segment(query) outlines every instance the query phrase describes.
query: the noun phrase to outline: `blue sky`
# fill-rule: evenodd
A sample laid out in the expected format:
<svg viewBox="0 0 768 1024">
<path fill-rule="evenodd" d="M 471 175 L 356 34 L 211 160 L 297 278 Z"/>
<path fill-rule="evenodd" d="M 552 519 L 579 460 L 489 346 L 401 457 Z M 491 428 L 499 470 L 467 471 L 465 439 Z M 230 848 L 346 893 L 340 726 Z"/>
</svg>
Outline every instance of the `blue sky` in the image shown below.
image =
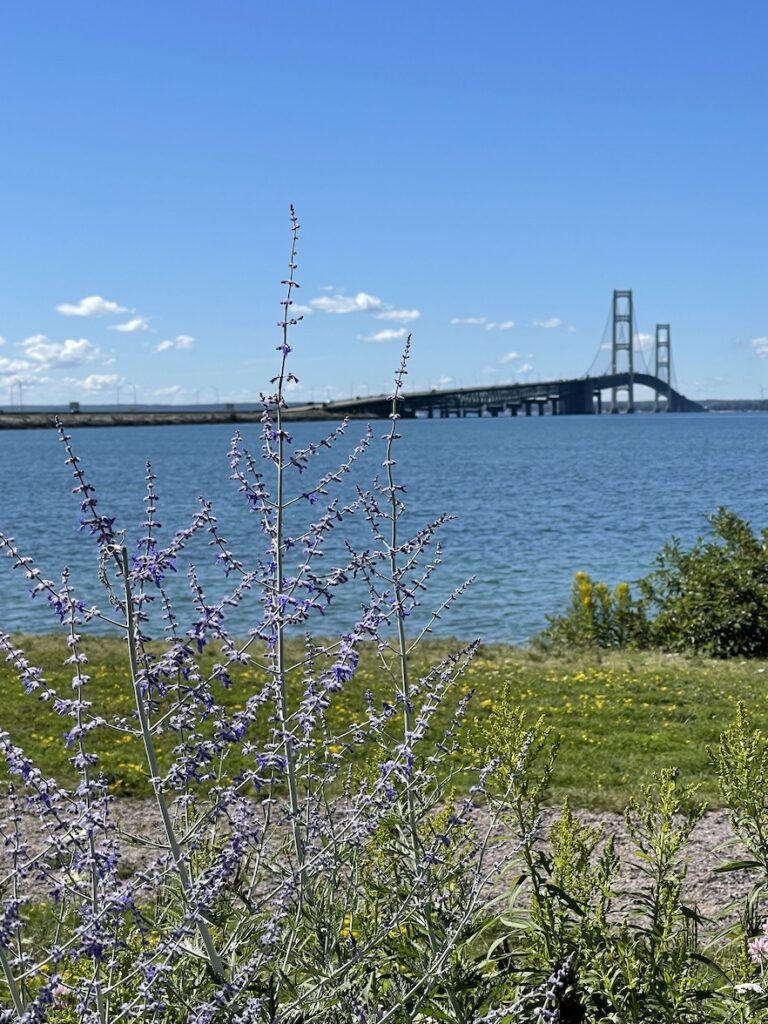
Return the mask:
<svg viewBox="0 0 768 1024">
<path fill-rule="evenodd" d="M 601 346 L 613 288 L 633 288 L 639 334 L 652 334 L 656 322 L 671 322 L 674 371 L 683 392 L 701 397 L 768 397 L 768 290 L 766 286 L 767 67 L 768 5 L 761 2 L 547 2 L 379 2 L 134 0 L 129 4 L 27 0 L 5 5 L 0 43 L 0 210 L 0 401 L 49 402 L 131 400 L 145 401 L 256 400 L 271 376 L 288 244 L 288 203 L 296 203 L 302 224 L 298 298 L 308 312 L 294 339 L 299 399 L 386 390 L 406 331 L 414 334 L 410 382 L 415 387 L 580 375 L 609 361 Z"/>
</svg>

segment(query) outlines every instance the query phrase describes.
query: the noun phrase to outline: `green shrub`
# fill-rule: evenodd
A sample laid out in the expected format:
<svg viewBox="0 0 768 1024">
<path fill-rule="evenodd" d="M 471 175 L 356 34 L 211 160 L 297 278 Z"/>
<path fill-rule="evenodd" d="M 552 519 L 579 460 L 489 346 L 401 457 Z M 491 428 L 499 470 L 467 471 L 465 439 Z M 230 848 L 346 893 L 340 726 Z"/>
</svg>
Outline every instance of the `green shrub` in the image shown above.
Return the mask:
<svg viewBox="0 0 768 1024">
<path fill-rule="evenodd" d="M 640 598 L 634 598 L 627 583 L 620 583 L 614 591 L 582 571 L 575 576 L 570 607 L 564 615 L 552 617 L 540 639 L 569 647 L 623 648 L 657 648 L 674 652 L 693 652 L 719 658 L 768 656 L 768 529 L 756 536 L 750 524 L 728 509 L 722 508 L 708 518 L 712 536 L 699 538 L 688 550 L 675 538 L 657 554 L 655 570 L 637 582 Z"/>
<path fill-rule="evenodd" d="M 657 569 L 638 583 L 647 605 L 657 613 L 652 621 L 651 638 L 654 645 L 673 651 L 695 651 L 715 657 L 749 656 L 756 657 L 768 655 L 768 529 L 756 536 L 750 524 L 731 511 L 721 508 L 708 518 L 712 535 L 711 539 L 699 538 L 689 550 L 684 550 L 677 539 L 666 545 L 657 557 Z"/>
</svg>

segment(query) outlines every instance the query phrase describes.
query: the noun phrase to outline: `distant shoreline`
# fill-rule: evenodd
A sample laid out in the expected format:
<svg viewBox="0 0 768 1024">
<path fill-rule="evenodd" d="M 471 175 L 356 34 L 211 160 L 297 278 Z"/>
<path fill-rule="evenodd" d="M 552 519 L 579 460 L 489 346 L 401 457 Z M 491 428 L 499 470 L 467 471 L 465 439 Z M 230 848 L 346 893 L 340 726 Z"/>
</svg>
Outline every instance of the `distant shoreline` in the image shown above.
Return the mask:
<svg viewBox="0 0 768 1024">
<path fill-rule="evenodd" d="M 79 412 L 61 411 L 0 412 L 0 430 L 13 429 L 40 429 L 53 427 L 57 417 L 66 428 L 84 427 L 159 426 L 182 425 L 254 423 L 261 421 L 262 409 L 247 409 L 159 410 L 151 411 L 146 409 L 94 410 L 83 409 Z M 738 400 L 712 399 L 701 402 L 710 412 L 768 412 L 768 400 Z M 338 411 L 317 405 L 293 408 L 289 407 L 284 411 L 284 419 L 291 421 L 337 421 L 342 418 Z M 638 402 L 637 412 L 653 412 L 653 402 Z M 348 418 L 365 420 L 373 418 L 369 414 L 361 413 Z"/>
<path fill-rule="evenodd" d="M 262 414 L 261 410 L 243 410 L 239 411 L 167 411 L 149 412 L 145 411 L 97 412 L 82 411 L 78 413 L 62 412 L 0 413 L 0 429 L 37 429 L 54 427 L 57 417 L 65 428 L 78 427 L 170 426 L 177 425 L 254 423 L 260 421 Z M 339 420 L 338 414 L 323 412 L 321 407 L 308 414 L 303 409 L 295 413 L 288 409 L 284 413 L 285 420 Z"/>
</svg>

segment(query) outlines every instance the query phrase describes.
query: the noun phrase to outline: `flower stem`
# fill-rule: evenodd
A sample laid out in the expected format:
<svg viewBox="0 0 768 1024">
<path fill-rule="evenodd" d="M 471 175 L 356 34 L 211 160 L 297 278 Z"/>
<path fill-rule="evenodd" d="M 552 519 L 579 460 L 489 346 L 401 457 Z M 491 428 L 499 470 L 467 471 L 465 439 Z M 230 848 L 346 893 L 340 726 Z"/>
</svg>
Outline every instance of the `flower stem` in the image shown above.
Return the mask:
<svg viewBox="0 0 768 1024">
<path fill-rule="evenodd" d="M 132 684 L 146 758 L 151 775 L 150 779 L 163 822 L 164 831 L 186 902 L 189 907 L 192 886 L 182 851 L 175 834 L 171 817 L 161 784 L 159 763 L 151 733 L 149 718 L 139 684 L 139 662 L 136 641 L 136 633 L 127 548 L 123 545 L 116 550 L 123 582 L 126 617 L 126 627 Z M 211 934 L 205 922 L 197 915 L 196 923 L 211 969 L 219 981 L 226 981 L 226 971 Z"/>
</svg>

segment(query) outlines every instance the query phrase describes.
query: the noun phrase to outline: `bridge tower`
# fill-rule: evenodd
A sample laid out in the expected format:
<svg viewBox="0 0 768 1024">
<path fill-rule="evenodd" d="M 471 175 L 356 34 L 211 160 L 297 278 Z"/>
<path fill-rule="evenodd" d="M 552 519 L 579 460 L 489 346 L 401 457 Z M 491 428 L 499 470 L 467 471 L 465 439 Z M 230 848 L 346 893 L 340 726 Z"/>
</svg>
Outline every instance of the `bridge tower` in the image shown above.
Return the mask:
<svg viewBox="0 0 768 1024">
<path fill-rule="evenodd" d="M 612 357 L 611 370 L 613 374 L 628 372 L 629 376 L 627 404 L 626 413 L 635 413 L 634 396 L 633 342 L 633 325 L 634 319 L 632 290 L 614 290 L 612 308 Z M 619 411 L 618 396 L 619 388 L 613 388 L 610 412 L 616 415 Z M 620 353 L 626 353 L 626 366 L 620 366 Z"/>
<path fill-rule="evenodd" d="M 655 376 L 666 384 L 666 403 L 664 407 L 665 411 L 671 411 L 671 337 L 669 324 L 657 324 L 655 332 Z M 654 412 L 661 411 L 660 393 L 656 391 L 654 406 Z"/>
</svg>

